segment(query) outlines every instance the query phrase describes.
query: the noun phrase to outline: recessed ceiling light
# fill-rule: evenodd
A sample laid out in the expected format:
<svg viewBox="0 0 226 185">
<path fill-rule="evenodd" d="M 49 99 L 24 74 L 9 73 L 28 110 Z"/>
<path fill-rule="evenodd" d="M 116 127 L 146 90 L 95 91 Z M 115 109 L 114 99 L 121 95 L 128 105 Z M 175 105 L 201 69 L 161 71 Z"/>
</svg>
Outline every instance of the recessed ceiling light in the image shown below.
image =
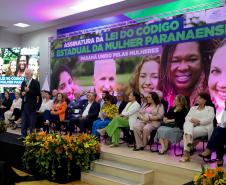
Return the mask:
<svg viewBox="0 0 226 185">
<path fill-rule="evenodd" d="M 13 25 L 15 26 L 25 28 L 25 27 L 29 27 L 30 25 L 23 23 L 17 23 Z"/>
<path fill-rule="evenodd" d="M 112 4 L 113 4 L 124 1 L 126 0 L 93 0 L 92 3 L 91 3 L 87 1 L 81 1 L 75 5 L 70 7 L 71 10 L 72 8 L 75 12 L 73 13 L 78 13 L 94 9 L 105 6 Z"/>
</svg>

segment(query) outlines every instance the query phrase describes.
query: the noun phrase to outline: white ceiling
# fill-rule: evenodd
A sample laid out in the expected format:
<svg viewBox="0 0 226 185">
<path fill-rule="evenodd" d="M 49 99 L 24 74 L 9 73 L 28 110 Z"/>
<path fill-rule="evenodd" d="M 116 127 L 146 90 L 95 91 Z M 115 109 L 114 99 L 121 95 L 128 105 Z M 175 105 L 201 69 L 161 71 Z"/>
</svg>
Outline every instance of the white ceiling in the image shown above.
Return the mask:
<svg viewBox="0 0 226 185">
<path fill-rule="evenodd" d="M 116 15 L 121 13 L 143 8 L 145 7 L 154 6 L 173 1 L 171 0 L 127 0 L 114 4 L 88 11 L 67 16 L 67 13 L 63 16 L 64 11 L 60 11 L 56 8 L 62 7 L 65 9 L 72 5 L 72 2 L 77 4 L 79 0 L 0 0 L 0 30 L 6 31 L 19 34 L 22 34 L 26 33 L 65 23 L 66 22 L 82 22 L 82 20 L 92 19 L 92 17 L 100 16 L 104 17 L 106 14 L 111 16 Z M 20 28 L 12 25 L 19 22 L 27 23 L 32 26 L 25 28 Z M 92 3 L 92 0 L 85 0 L 91 3 Z M 54 16 L 50 15 L 52 12 L 54 12 Z M 70 11 L 69 14 L 73 14 Z"/>
</svg>

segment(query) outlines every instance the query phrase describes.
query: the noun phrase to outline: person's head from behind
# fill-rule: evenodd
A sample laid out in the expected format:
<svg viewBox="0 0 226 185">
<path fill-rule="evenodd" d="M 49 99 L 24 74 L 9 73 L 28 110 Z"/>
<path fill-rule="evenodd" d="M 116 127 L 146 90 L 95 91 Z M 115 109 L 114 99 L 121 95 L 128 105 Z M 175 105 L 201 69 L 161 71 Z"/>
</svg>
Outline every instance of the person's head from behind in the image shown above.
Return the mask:
<svg viewBox="0 0 226 185">
<path fill-rule="evenodd" d="M 78 88 L 76 84 L 74 83 L 72 74 L 70 69 L 65 65 L 61 65 L 63 64 L 57 66 L 53 69 L 51 85 L 52 88 L 50 89 L 57 89 L 57 91 L 66 95 L 69 100 L 75 99 L 74 98 L 74 94 Z"/>
<path fill-rule="evenodd" d="M 209 77 L 208 82 L 209 91 L 211 96 L 214 100 L 217 106 L 223 108 L 225 107 L 226 95 L 226 67 L 225 63 L 226 43 L 226 39 L 223 39 L 218 45 L 213 56 L 211 64 Z"/>
<path fill-rule="evenodd" d="M 181 95 L 177 95 L 174 100 L 174 107 L 187 108 L 188 108 L 187 104 L 187 100 L 186 100 L 185 96 Z"/>
<path fill-rule="evenodd" d="M 27 80 L 31 80 L 33 75 L 33 71 L 30 69 L 26 69 L 25 72 L 25 77 Z"/>
<path fill-rule="evenodd" d="M 160 100 L 158 94 L 155 92 L 151 92 L 147 95 L 146 99 L 147 97 L 147 103 L 150 104 L 158 105 L 160 102 Z"/>
<path fill-rule="evenodd" d="M 27 68 L 29 57 L 26 55 L 20 55 L 18 58 L 18 67 L 19 71 L 23 71 Z"/>
<path fill-rule="evenodd" d="M 133 89 L 146 97 L 149 93 L 157 89 L 158 89 L 159 77 L 160 58 L 159 56 L 145 56 L 142 60 L 135 68 L 130 81 L 130 85 L 132 88 Z"/>
<path fill-rule="evenodd" d="M 95 91 L 97 94 L 98 99 L 102 97 L 102 92 L 104 91 L 108 91 L 109 93 L 109 94 L 113 95 L 116 88 L 116 64 L 114 60 L 112 59 L 108 59 L 104 60 L 98 60 L 94 62 L 94 67 L 93 82 L 95 90 Z"/>
<path fill-rule="evenodd" d="M 193 91 L 195 86 L 198 82 L 203 73 L 206 82 L 209 70 L 210 60 L 210 44 L 206 41 L 193 41 L 189 42 L 167 45 L 163 48 L 163 54 L 162 52 L 160 79 L 162 79 L 162 82 L 164 94 L 166 94 L 172 89 L 177 94 L 179 93 L 185 95 L 190 95 Z"/>
<path fill-rule="evenodd" d="M 28 64 L 28 68 L 32 70 L 33 72 L 34 77 L 37 78 L 39 68 L 38 59 L 37 57 L 32 56 L 29 60 Z"/>
<path fill-rule="evenodd" d="M 204 106 L 212 104 L 211 103 L 211 98 L 209 94 L 205 92 L 201 92 L 201 94 L 200 92 L 197 100 L 197 104 L 200 106 Z"/>
</svg>

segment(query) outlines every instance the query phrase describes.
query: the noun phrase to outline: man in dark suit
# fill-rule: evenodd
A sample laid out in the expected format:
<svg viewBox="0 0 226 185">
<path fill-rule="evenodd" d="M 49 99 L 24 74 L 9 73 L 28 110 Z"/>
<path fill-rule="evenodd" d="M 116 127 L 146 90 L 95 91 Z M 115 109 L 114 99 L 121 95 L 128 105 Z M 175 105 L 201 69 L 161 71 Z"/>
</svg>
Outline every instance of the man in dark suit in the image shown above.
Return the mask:
<svg viewBox="0 0 226 185">
<path fill-rule="evenodd" d="M 80 129 L 80 133 L 85 133 L 87 129 L 90 130 L 91 130 L 93 121 L 95 121 L 98 117 L 100 109 L 100 104 L 95 101 L 96 97 L 96 94 L 93 92 L 89 92 L 87 98 L 88 98 L 88 102 L 87 103 L 83 105 L 83 109 L 80 117 L 79 118 L 71 119 L 69 125 L 70 133 L 71 135 L 74 129 L 74 124 L 78 126 Z"/>
<path fill-rule="evenodd" d="M 34 130 L 35 126 L 36 118 L 37 100 L 37 98 L 40 94 L 40 85 L 38 81 L 32 78 L 33 73 L 32 72 L 30 69 L 26 69 L 25 72 L 25 80 L 22 82 L 21 87 L 21 92 L 23 100 L 22 103 L 22 122 L 21 135 L 20 139 L 22 139 L 27 136 L 27 131 L 28 127 L 30 129 L 30 133 Z"/>
</svg>

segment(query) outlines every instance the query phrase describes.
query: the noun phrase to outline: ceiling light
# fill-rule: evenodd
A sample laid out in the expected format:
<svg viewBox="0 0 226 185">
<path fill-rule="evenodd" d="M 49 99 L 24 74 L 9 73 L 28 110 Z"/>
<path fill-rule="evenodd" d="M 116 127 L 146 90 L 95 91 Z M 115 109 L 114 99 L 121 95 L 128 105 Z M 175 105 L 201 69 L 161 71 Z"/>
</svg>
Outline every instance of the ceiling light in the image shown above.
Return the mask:
<svg viewBox="0 0 226 185">
<path fill-rule="evenodd" d="M 25 27 L 29 27 L 30 25 L 23 23 L 17 23 L 13 25 L 15 26 L 25 28 Z"/>
<path fill-rule="evenodd" d="M 126 0 L 93 0 L 92 3 L 91 3 L 87 1 L 82 1 L 79 3 L 75 5 L 70 7 L 70 9 L 72 9 L 76 11 L 73 13 L 78 13 L 94 9 L 105 6 L 112 4 L 113 4 L 124 1 Z"/>
</svg>

